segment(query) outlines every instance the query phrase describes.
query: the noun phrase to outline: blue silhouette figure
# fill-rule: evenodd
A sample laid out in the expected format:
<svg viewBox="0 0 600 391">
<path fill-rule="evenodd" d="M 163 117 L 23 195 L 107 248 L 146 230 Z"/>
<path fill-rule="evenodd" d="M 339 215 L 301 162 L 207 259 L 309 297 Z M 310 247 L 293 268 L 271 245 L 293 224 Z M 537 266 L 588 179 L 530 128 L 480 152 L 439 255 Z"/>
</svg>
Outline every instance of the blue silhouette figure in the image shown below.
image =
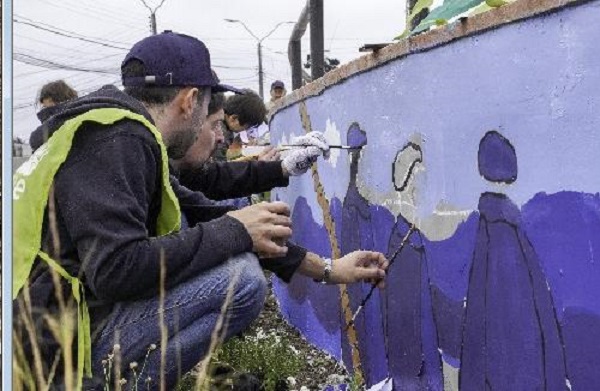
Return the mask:
<svg viewBox="0 0 600 391">
<path fill-rule="evenodd" d="M 349 150 L 350 158 L 350 182 L 342 206 L 341 231 L 340 249 L 343 255 L 356 250 L 373 250 L 375 246 L 371 207 L 368 201 L 360 194 L 356 183 L 360 153 L 359 149 Z M 362 368 L 367 386 L 372 386 L 385 378 L 387 374 L 383 328 L 383 321 L 381 312 L 379 292 L 375 292 L 364 309 L 356 318 L 355 325 Z M 352 311 L 356 311 L 361 301 L 369 292 L 371 285 L 366 283 L 351 284 L 347 287 Z M 354 122 L 348 129 L 347 138 L 348 145 L 355 147 L 363 147 L 367 142 L 366 133 Z M 342 356 L 348 368 L 352 368 L 351 351 L 345 331 L 342 335 Z"/>
<path fill-rule="evenodd" d="M 443 379 L 441 359 L 438 346 L 436 325 L 434 321 L 428 265 L 424 243 L 425 239 L 419 230 L 415 230 L 409 236 L 405 246 L 395 257 L 387 273 L 384 294 L 384 319 L 389 372 L 395 390 L 443 390 Z M 416 164 L 423 161 L 420 145 L 409 143 L 398 152 L 395 161 L 403 164 L 394 164 L 393 177 L 396 190 L 404 191 L 412 177 Z M 396 253 L 410 228 L 410 223 L 400 214 L 389 238 L 388 258 Z"/>
<path fill-rule="evenodd" d="M 460 389 L 464 391 L 497 390 L 566 390 L 567 383 L 563 345 L 550 289 L 536 253 L 523 230 L 520 210 L 504 193 L 486 192 L 481 195 L 479 202 L 480 217 L 469 281 L 465 318 L 463 324 L 463 343 L 461 356 Z M 479 143 L 478 163 L 480 173 L 487 181 L 510 184 L 517 180 L 517 160 L 515 150 L 511 143 L 497 131 L 488 131 Z"/>
</svg>

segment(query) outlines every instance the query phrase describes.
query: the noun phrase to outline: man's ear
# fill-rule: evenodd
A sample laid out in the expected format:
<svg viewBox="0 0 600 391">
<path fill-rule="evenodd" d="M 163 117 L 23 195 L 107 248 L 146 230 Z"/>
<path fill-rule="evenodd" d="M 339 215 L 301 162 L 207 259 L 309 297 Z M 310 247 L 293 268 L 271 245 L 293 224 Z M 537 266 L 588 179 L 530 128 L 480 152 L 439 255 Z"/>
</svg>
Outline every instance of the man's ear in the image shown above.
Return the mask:
<svg viewBox="0 0 600 391">
<path fill-rule="evenodd" d="M 237 128 L 238 118 L 237 114 L 225 114 L 225 121 L 227 124 L 227 126 L 232 132 L 236 130 L 233 128 Z"/>
<path fill-rule="evenodd" d="M 186 118 L 191 117 L 193 111 L 198 101 L 198 96 L 199 92 L 198 88 L 192 87 L 188 87 L 181 90 L 178 94 L 175 100 L 176 105 L 180 112 L 186 116 Z"/>
</svg>

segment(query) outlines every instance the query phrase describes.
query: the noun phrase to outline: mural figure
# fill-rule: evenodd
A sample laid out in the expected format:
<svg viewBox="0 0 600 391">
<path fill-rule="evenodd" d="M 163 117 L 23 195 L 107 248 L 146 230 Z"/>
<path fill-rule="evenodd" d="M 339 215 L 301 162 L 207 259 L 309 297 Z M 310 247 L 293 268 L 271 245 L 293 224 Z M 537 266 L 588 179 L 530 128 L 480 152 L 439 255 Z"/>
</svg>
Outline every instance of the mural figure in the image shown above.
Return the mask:
<svg viewBox="0 0 600 391">
<path fill-rule="evenodd" d="M 358 166 L 360 159 L 360 149 L 349 150 L 350 164 L 350 180 L 347 192 L 342 205 L 341 232 L 340 248 L 343 255 L 358 249 L 367 250 L 374 250 L 374 243 L 371 211 L 369 202 L 360 194 L 357 185 Z M 364 309 L 358 316 L 355 322 L 361 362 L 367 387 L 376 384 L 387 376 L 387 369 L 385 353 L 385 343 L 383 333 L 383 323 L 381 311 L 379 290 L 376 290 Z M 362 300 L 369 292 L 371 285 L 366 283 L 347 286 L 353 313 L 356 310 Z M 363 147 L 367 142 L 366 133 L 354 122 L 349 128 L 347 134 L 347 144 L 354 147 Z M 342 332 L 342 356 L 348 368 L 352 368 L 351 352 L 345 332 Z"/>
<path fill-rule="evenodd" d="M 464 222 L 460 223 L 452 236 L 442 241 L 432 241 L 426 238 L 425 245 L 427 253 L 434 317 L 438 333 L 438 347 L 442 352 L 443 361 L 457 371 L 460 366 L 460 357 L 461 351 L 464 314 L 464 299 L 466 295 L 474 245 L 479 218 L 477 213 L 472 213 Z"/>
<path fill-rule="evenodd" d="M 529 238 L 543 262 L 546 277 L 552 289 L 553 297 L 563 338 L 567 371 L 572 390 L 594 390 L 598 388 L 598 374 L 600 374 L 600 356 L 598 352 L 600 337 L 600 283 L 600 271 L 597 260 L 600 247 L 600 193 L 590 193 L 570 191 L 561 191 L 549 194 L 542 192 L 537 194 L 521 208 L 522 218 Z"/>
<path fill-rule="evenodd" d="M 436 326 L 434 321 L 427 260 L 425 252 L 424 239 L 419 231 L 415 230 L 409 237 L 406 247 L 399 253 L 388 271 L 383 303 L 386 341 L 386 351 L 390 376 L 393 380 L 394 390 L 443 390 L 443 380 L 441 358 L 438 350 Z M 420 145 L 409 143 L 397 153 L 393 170 L 394 187 L 399 191 L 405 190 L 416 163 L 423 161 Z M 410 222 L 400 214 L 390 236 L 388 256 L 393 255 L 399 247 L 402 240 L 410 229 Z M 406 156 L 412 156 L 412 162 L 406 163 Z M 398 171 L 403 168 L 403 172 Z"/>
<path fill-rule="evenodd" d="M 504 194 L 496 192 L 486 192 L 481 195 L 479 202 L 480 218 L 468 288 L 465 318 L 463 324 L 463 344 L 461 356 L 460 389 L 465 391 L 479 390 L 566 390 L 568 383 L 566 375 L 563 345 L 551 293 L 537 255 L 523 229 L 520 209 Z M 510 184 L 517 179 L 517 160 L 515 150 L 509 141 L 496 131 L 490 131 L 485 134 L 479 145 L 478 160 L 479 172 L 487 181 Z"/>
</svg>

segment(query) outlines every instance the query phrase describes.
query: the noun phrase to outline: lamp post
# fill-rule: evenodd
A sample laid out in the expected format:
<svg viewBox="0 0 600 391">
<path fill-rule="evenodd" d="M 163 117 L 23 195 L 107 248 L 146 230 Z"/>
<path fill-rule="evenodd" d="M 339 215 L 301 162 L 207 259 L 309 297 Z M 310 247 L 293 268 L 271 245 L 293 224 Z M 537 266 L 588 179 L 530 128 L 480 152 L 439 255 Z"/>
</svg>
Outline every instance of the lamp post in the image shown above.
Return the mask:
<svg viewBox="0 0 600 391">
<path fill-rule="evenodd" d="M 235 19 L 223 19 L 227 22 L 232 23 L 237 23 L 241 24 L 244 28 L 257 42 L 258 64 L 259 86 L 259 94 L 262 99 L 264 99 L 264 95 L 263 84 L 264 75 L 262 63 L 262 42 L 273 33 L 275 32 L 278 27 L 284 24 L 293 24 L 296 22 L 283 21 L 276 24 L 270 32 L 261 38 L 260 38 L 251 31 L 243 21 Z"/>
</svg>

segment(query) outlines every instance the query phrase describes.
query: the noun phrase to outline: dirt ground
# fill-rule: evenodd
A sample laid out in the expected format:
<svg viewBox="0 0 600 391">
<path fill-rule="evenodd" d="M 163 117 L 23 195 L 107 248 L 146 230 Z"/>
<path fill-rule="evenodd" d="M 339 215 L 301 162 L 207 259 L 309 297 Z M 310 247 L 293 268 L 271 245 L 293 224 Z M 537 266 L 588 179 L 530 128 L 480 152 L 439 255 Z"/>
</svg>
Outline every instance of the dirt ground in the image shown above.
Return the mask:
<svg viewBox="0 0 600 391">
<path fill-rule="evenodd" d="M 290 354 L 294 354 L 301 359 L 301 366 L 299 371 L 278 383 L 275 391 L 304 391 L 323 390 L 330 386 L 350 383 L 347 370 L 331 356 L 308 343 L 295 328 L 288 324 L 281 315 L 278 304 L 272 290 L 272 286 L 269 282 L 269 290 L 263 310 L 259 316 L 242 337 L 254 340 L 259 340 L 267 335 L 275 334 L 282 343 L 289 348 Z M 235 382 L 229 374 L 225 374 L 210 387 L 211 391 L 229 390 L 246 391 L 257 391 L 263 389 L 244 381 L 242 386 L 234 386 L 230 383 Z M 195 381 L 194 371 L 185 376 L 176 390 L 185 391 L 193 390 Z M 221 362 L 225 367 L 229 367 L 230 363 Z M 280 359 L 285 360 L 286 356 Z"/>
<path fill-rule="evenodd" d="M 288 344 L 292 346 L 292 350 L 298 351 L 298 355 L 304 358 L 306 365 L 294 377 L 295 385 L 290 385 L 289 390 L 299 390 L 305 387 L 304 390 L 321 390 L 328 385 L 335 385 L 349 382 L 347 370 L 331 356 L 308 343 L 301 335 L 299 331 L 287 323 L 281 315 L 276 299 L 272 292 L 270 288 L 263 311 L 249 331 L 249 333 L 256 333 L 260 330 L 277 330 L 280 337 Z"/>
</svg>

